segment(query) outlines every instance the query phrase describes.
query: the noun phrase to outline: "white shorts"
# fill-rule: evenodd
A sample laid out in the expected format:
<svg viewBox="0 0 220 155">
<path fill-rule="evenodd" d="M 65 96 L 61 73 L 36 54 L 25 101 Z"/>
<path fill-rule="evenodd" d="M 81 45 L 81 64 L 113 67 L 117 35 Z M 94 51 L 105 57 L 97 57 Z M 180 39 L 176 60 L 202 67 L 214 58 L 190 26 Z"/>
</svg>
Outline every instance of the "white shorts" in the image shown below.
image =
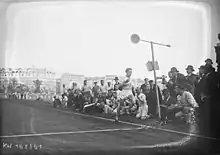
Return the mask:
<svg viewBox="0 0 220 155">
<path fill-rule="evenodd" d="M 123 99 L 129 96 L 130 95 L 134 96 L 133 95 L 132 90 L 122 90 L 120 94 L 121 99 Z"/>
</svg>

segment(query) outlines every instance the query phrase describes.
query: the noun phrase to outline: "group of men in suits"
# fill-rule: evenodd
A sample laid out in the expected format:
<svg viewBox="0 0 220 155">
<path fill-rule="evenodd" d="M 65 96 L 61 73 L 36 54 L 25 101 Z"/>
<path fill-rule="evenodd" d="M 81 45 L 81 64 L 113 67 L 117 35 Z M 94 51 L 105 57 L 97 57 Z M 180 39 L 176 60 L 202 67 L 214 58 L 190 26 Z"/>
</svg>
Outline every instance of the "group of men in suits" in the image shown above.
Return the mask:
<svg viewBox="0 0 220 155">
<path fill-rule="evenodd" d="M 212 137 L 212 140 L 204 139 L 200 137 L 196 143 L 199 148 L 203 148 L 211 154 L 214 154 L 214 152 L 219 153 L 219 148 L 220 144 L 219 142 L 220 134 L 219 130 L 220 124 L 219 126 L 220 118 L 219 114 L 220 108 L 220 53 L 220 42 L 215 46 L 216 58 L 217 68 L 217 72 L 213 66 L 212 67 L 213 63 L 211 59 L 206 59 L 205 64 L 199 67 L 199 75 L 192 74 L 194 70 L 192 66 L 187 66 L 187 71 L 188 75 L 184 78 L 188 81 L 188 87 L 184 88 L 192 93 L 195 99 L 199 106 L 197 109 L 198 110 L 197 121 L 199 131 L 201 135 L 205 135 L 207 137 Z M 167 84 L 170 90 L 165 92 L 170 93 L 175 99 L 175 91 L 172 92 L 173 85 L 169 85 L 167 81 Z M 172 74 L 170 71 L 170 78 L 171 84 L 173 81 Z M 171 104 L 176 102 L 168 97 Z M 218 35 L 218 40 L 220 41 L 220 32 Z M 189 143 L 189 145 L 184 145 L 187 147 L 193 143 Z M 179 75 L 180 78 L 184 76 Z M 219 140 L 213 140 L 214 138 Z M 186 149 L 185 147 L 182 149 Z"/>
<path fill-rule="evenodd" d="M 189 98 L 191 98 L 189 102 L 193 100 L 195 100 L 195 101 L 199 106 L 203 106 L 204 102 L 209 98 L 210 94 L 212 88 L 215 87 L 215 80 L 208 80 L 213 78 L 215 75 L 215 70 L 213 66 L 212 67 L 213 61 L 209 58 L 205 60 L 205 65 L 200 66 L 199 71 L 199 75 L 194 74 L 194 69 L 192 65 L 187 65 L 186 70 L 187 75 L 185 76 L 178 71 L 176 67 L 172 67 L 168 75 L 170 79 L 167 81 L 163 79 L 163 84 L 165 84 L 167 89 L 163 90 L 163 94 L 164 98 L 161 103 L 161 98 L 159 103 L 163 104 L 161 110 L 162 114 L 162 120 L 164 121 L 167 116 L 171 112 L 173 116 L 179 109 L 172 106 L 170 105 L 175 105 L 178 101 L 178 96 L 180 95 L 181 96 L 176 89 L 177 86 L 184 89 L 183 91 L 190 92 Z M 204 109 L 205 108 L 199 108 L 197 107 L 196 113 L 201 115 L 205 114 Z M 194 104 L 194 101 L 190 104 Z M 163 106 L 164 105 L 168 105 L 170 106 Z"/>
</svg>

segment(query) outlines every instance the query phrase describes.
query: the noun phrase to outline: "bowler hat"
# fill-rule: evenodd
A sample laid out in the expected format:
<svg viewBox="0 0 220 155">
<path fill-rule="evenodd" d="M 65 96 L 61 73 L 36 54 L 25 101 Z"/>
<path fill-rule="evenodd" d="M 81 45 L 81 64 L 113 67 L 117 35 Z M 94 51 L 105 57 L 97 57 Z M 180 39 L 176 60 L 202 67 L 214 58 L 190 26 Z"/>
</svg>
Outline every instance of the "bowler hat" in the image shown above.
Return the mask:
<svg viewBox="0 0 220 155">
<path fill-rule="evenodd" d="M 149 80 L 149 83 L 155 82 L 153 80 Z"/>
<path fill-rule="evenodd" d="M 117 77 L 115 77 L 114 80 L 119 80 L 119 78 Z"/>
<path fill-rule="evenodd" d="M 132 68 L 126 68 L 125 72 L 129 72 L 127 71 L 132 70 Z"/>
<path fill-rule="evenodd" d="M 202 65 L 197 69 L 206 69 L 207 67 L 203 65 Z"/>
<path fill-rule="evenodd" d="M 195 71 L 192 65 L 188 65 L 186 69 L 186 70 L 190 70 Z"/>
<path fill-rule="evenodd" d="M 208 58 L 204 61 L 207 62 L 211 62 L 209 63 L 213 64 L 212 60 L 209 58 Z"/>
<path fill-rule="evenodd" d="M 170 71 L 171 72 L 179 72 L 176 67 L 172 67 Z"/>
<path fill-rule="evenodd" d="M 184 83 L 180 83 L 175 86 L 183 90 L 187 88 L 186 84 Z"/>
<path fill-rule="evenodd" d="M 149 81 L 149 79 L 148 78 L 144 78 L 144 81 Z"/>
</svg>

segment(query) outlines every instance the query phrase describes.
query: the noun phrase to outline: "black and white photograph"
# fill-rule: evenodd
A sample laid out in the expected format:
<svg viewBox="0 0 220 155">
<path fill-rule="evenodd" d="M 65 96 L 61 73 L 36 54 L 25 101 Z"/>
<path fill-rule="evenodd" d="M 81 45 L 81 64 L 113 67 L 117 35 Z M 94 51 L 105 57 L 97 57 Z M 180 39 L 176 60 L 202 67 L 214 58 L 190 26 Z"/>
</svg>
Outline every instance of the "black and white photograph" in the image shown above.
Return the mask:
<svg viewBox="0 0 220 155">
<path fill-rule="evenodd" d="M 220 154 L 220 36 L 220 0 L 0 0 L 0 125 L 1 154 L 83 154 L 106 155 L 123 154 L 127 155 L 140 154 L 194 154 L 215 155 Z"/>
</svg>

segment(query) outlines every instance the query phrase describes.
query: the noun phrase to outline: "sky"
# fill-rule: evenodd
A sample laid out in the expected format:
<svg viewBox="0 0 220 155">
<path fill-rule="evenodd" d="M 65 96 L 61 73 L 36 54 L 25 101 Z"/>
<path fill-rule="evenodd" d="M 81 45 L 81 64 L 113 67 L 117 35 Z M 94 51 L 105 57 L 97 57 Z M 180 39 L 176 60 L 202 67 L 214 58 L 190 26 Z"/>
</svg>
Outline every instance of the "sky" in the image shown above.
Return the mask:
<svg viewBox="0 0 220 155">
<path fill-rule="evenodd" d="M 131 34 L 136 33 L 143 39 L 171 45 L 171 48 L 154 45 L 155 60 L 159 62 L 160 71 L 157 72 L 158 75 L 167 74 L 171 67 L 177 67 L 179 71 L 185 74 L 185 69 L 187 65 L 193 65 L 196 70 L 204 61 L 208 54 L 209 44 L 208 37 L 210 32 L 207 11 L 203 5 L 188 3 L 182 3 L 155 2 L 151 3 L 147 2 L 87 2 L 56 2 L 14 4 L 9 8 L 7 16 L 8 26 L 8 36 L 6 53 L 7 67 L 26 68 L 33 66 L 51 69 L 59 73 L 66 72 L 88 76 L 102 76 L 108 74 L 124 75 L 126 68 L 131 67 L 133 70 L 133 77 L 138 78 L 153 77 L 153 73 L 148 71 L 145 65 L 148 61 L 152 61 L 150 45 L 141 41 L 139 44 L 133 44 L 130 39 Z"/>
</svg>

